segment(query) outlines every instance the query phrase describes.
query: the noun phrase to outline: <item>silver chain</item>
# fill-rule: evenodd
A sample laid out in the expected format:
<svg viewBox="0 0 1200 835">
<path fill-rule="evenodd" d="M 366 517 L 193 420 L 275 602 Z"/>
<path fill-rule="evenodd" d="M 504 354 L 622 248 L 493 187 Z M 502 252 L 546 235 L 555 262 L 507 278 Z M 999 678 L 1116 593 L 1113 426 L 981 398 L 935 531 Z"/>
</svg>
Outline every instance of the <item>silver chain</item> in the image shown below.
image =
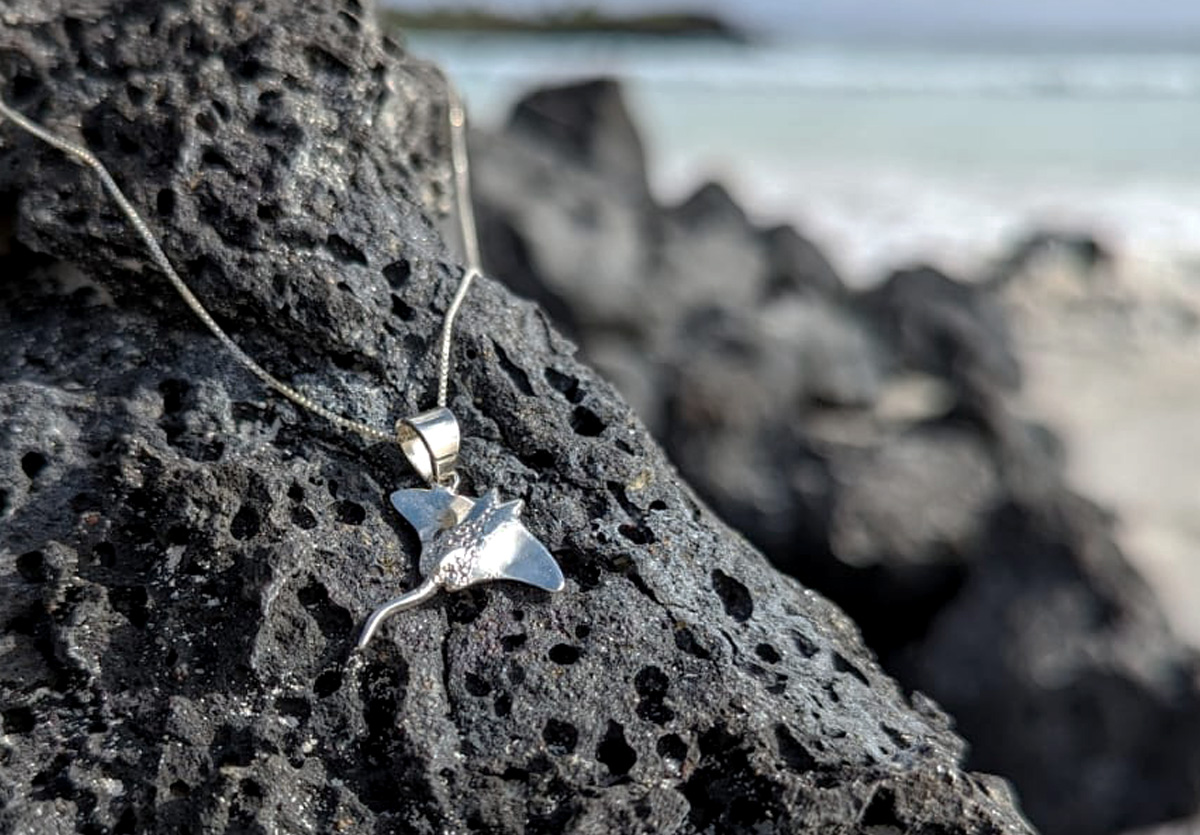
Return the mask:
<svg viewBox="0 0 1200 835">
<path fill-rule="evenodd" d="M 445 316 L 441 337 L 437 405 L 443 407 L 447 403 L 453 323 L 473 281 L 482 271 L 470 184 L 469 156 L 467 147 L 465 110 L 454 86 L 445 78 L 449 109 L 448 118 L 450 130 L 451 152 L 456 210 L 460 226 L 460 237 L 465 263 L 465 272 Z"/>
<path fill-rule="evenodd" d="M 332 411 L 274 376 L 243 351 L 207 310 L 176 271 L 147 223 L 121 190 L 102 162 L 87 149 L 55 134 L 13 109 L 0 98 L 0 115 L 42 141 L 58 149 L 95 172 L 103 187 L 147 247 L 153 260 L 193 312 L 237 361 L 269 387 L 293 403 L 327 420 L 340 429 L 358 434 L 372 441 L 383 442 L 404 441 L 412 430 L 402 423 L 398 424 L 396 432 L 387 432 Z M 474 278 L 481 274 L 477 234 L 472 206 L 470 200 L 465 111 L 456 92 L 447 80 L 449 119 L 455 200 L 466 265 L 464 274 L 443 320 L 439 361 L 437 406 L 445 406 L 447 401 L 453 331 L 454 322 Z"/>
</svg>

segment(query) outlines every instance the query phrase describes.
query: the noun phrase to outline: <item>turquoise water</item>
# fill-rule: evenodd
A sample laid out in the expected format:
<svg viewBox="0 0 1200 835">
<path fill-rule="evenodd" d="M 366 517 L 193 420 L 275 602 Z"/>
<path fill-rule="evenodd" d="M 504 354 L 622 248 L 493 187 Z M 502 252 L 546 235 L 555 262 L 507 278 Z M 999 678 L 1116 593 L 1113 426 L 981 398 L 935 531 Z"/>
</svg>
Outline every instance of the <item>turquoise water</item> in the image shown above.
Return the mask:
<svg viewBox="0 0 1200 835">
<path fill-rule="evenodd" d="M 518 95 L 534 85 L 609 74 L 625 80 L 631 107 L 646 139 L 654 185 L 663 200 L 676 200 L 706 177 L 724 181 L 759 219 L 794 221 L 826 246 L 853 281 L 870 281 L 889 265 L 926 259 L 968 271 L 1032 227 L 1049 225 L 1094 231 L 1130 262 L 1190 276 L 1200 259 L 1200 53 L 1160 50 L 907 47 L 790 42 L 745 46 L 708 42 L 599 37 L 425 35 L 410 38 L 412 49 L 443 64 L 462 87 L 477 122 L 497 125 Z"/>
</svg>

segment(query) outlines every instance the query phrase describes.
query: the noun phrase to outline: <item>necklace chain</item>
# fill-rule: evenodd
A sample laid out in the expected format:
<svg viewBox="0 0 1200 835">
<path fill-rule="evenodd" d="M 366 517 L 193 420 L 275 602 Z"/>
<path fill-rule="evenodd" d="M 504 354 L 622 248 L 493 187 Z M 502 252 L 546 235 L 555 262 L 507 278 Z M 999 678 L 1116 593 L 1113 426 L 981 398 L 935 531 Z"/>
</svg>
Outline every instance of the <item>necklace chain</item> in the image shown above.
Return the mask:
<svg viewBox="0 0 1200 835">
<path fill-rule="evenodd" d="M 477 232 L 470 188 L 470 174 L 466 132 L 466 114 L 460 98 L 453 84 L 443 75 L 444 85 L 447 92 L 449 109 L 448 118 L 450 133 L 453 174 L 453 187 L 462 249 L 465 262 L 465 272 L 444 318 L 441 338 L 437 402 L 438 407 L 445 407 L 447 402 L 453 325 L 472 282 L 482 271 Z"/>
<path fill-rule="evenodd" d="M 266 385 L 294 404 L 325 419 L 340 429 L 376 442 L 406 441 L 414 431 L 401 421 L 394 432 L 387 432 L 332 411 L 276 377 L 249 356 L 216 321 L 173 267 L 153 231 L 122 191 L 101 161 L 88 149 L 59 136 L 21 114 L 0 98 L 0 115 L 42 141 L 58 149 L 95 172 L 105 190 L 146 245 L 153 260 L 188 306 L 237 361 Z M 465 262 L 465 271 L 443 320 L 438 370 L 437 406 L 444 407 L 447 403 L 454 322 L 472 282 L 481 272 L 477 233 L 470 195 L 465 110 L 454 87 L 445 79 L 448 96 L 448 111 L 455 201 Z"/>
</svg>

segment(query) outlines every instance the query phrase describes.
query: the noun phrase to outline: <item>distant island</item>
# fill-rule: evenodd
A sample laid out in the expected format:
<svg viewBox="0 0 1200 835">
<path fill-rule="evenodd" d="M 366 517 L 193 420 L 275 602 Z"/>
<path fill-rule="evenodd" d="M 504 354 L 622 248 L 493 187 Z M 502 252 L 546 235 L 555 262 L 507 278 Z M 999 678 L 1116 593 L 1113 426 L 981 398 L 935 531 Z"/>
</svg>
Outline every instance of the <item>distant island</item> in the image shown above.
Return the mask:
<svg viewBox="0 0 1200 835">
<path fill-rule="evenodd" d="M 378 11 L 383 26 L 412 30 L 429 30 L 552 34 L 595 33 L 633 34 L 666 37 L 703 37 L 742 42 L 748 39 L 745 32 L 713 15 L 699 12 L 666 12 L 623 16 L 609 14 L 593 9 L 580 9 L 535 16 L 522 16 L 481 9 L 451 9 L 415 11 L 384 8 Z"/>
</svg>

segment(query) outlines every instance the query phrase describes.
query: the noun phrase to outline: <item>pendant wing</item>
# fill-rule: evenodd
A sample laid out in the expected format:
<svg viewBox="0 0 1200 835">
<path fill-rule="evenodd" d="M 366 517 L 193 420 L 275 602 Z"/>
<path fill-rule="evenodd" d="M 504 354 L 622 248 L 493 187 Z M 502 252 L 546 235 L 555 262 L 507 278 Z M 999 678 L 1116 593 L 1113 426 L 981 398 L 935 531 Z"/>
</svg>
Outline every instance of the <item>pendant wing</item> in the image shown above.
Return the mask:
<svg viewBox="0 0 1200 835">
<path fill-rule="evenodd" d="M 429 489 L 406 489 L 393 492 L 390 497 L 392 504 L 416 531 L 422 543 L 420 565 L 422 576 L 429 576 L 437 563 L 438 555 L 429 545 L 436 534 L 456 524 L 470 512 L 475 502 L 468 498 L 454 493 L 442 486 Z"/>
<path fill-rule="evenodd" d="M 517 581 L 549 591 L 561 591 L 564 586 L 564 577 L 557 563 L 548 550 L 516 519 L 504 522 L 489 532 L 472 567 L 471 583 L 502 579 Z"/>
</svg>

